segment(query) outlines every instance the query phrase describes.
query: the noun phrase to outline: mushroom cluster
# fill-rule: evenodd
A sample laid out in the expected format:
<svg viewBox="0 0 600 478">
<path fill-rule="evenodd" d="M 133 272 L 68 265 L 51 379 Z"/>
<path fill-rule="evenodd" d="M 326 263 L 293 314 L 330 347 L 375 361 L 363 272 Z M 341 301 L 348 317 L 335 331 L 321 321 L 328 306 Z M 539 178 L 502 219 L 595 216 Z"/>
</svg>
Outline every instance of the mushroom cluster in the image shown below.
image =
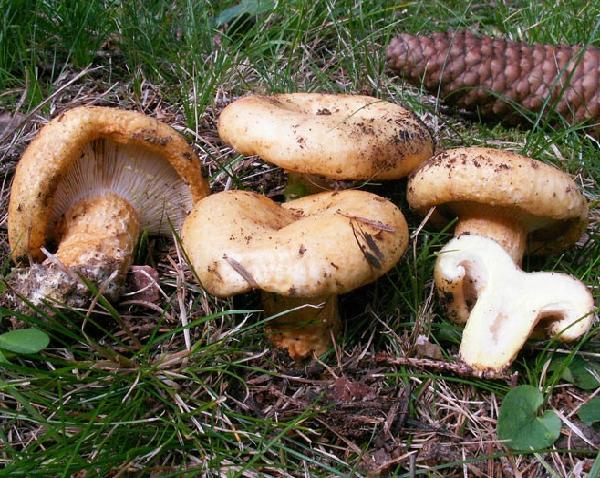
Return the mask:
<svg viewBox="0 0 600 478">
<path fill-rule="evenodd" d="M 336 296 L 378 279 L 395 265 L 407 247 L 408 229 L 401 211 L 387 199 L 362 191 L 326 192 L 279 204 L 254 193 L 230 191 L 210 196 L 192 148 L 172 129 L 141 114 L 109 108 L 78 107 L 47 123 L 22 157 L 15 176 L 9 210 L 9 240 L 15 262 L 31 261 L 30 267 L 15 270 L 11 279 L 12 290 L 35 306 L 45 301 L 81 307 L 90 300 L 90 285 L 113 301 L 118 298 L 140 233 L 167 234 L 182 227 L 182 242 L 204 289 L 223 297 L 256 289 L 262 290 L 265 315 L 277 318 L 270 321 L 266 332 L 273 342 L 297 359 L 324 352 L 341 326 Z M 427 128 L 408 109 L 370 97 L 343 95 L 293 94 L 270 97 L 246 97 L 224 109 L 219 120 L 219 134 L 242 153 L 258 155 L 291 171 L 333 179 L 391 179 L 405 176 L 433 154 L 433 143 Z"/>
<path fill-rule="evenodd" d="M 431 221 L 442 225 L 458 217 L 453 239 L 440 251 L 434 272 L 436 286 L 451 319 L 466 326 L 460 348 L 461 359 L 474 368 L 499 370 L 509 365 L 535 328 L 562 341 L 572 341 L 584 334 L 593 322 L 594 299 L 584 284 L 569 275 L 556 273 L 525 273 L 520 268 L 522 257 L 526 250 L 534 255 L 558 252 L 575 243 L 587 226 L 587 204 L 574 182 L 567 174 L 547 164 L 512 153 L 488 148 L 460 148 L 440 153 L 422 165 L 409 179 L 408 202 L 414 210 L 424 215 L 434 207 Z"/>
<path fill-rule="evenodd" d="M 338 314 L 337 296 L 373 281 L 388 271 L 396 264 L 407 247 L 408 231 L 402 212 L 388 200 L 366 192 L 348 190 L 315 194 L 278 205 L 269 199 L 251 193 L 235 191 L 213 195 L 200 202 L 183 226 L 182 240 L 195 271 L 205 289 L 218 296 L 227 296 L 256 289 L 263 291 L 264 315 L 272 317 L 266 332 L 276 346 L 286 349 L 292 358 L 297 359 L 324 352 L 341 326 Z M 407 175 L 433 154 L 433 141 L 425 125 L 411 112 L 397 105 L 367 96 L 295 93 L 270 96 L 248 96 L 235 101 L 224 109 L 219 118 L 218 129 L 220 137 L 242 154 L 256 155 L 285 169 L 290 180 L 303 183 L 310 193 L 329 188 L 328 180 L 398 179 Z"/>
<path fill-rule="evenodd" d="M 14 293 L 35 305 L 48 301 L 80 306 L 90 300 L 90 284 L 111 299 L 118 298 L 140 233 L 167 234 L 181 230 L 182 243 L 194 272 L 205 290 L 221 298 L 256 290 L 262 293 L 268 338 L 296 360 L 325 352 L 341 327 L 336 297 L 376 280 L 395 266 L 408 246 L 408 227 L 400 210 L 387 199 L 359 190 L 326 191 L 278 204 L 269 198 L 248 191 L 227 191 L 211 195 L 193 150 L 173 128 L 138 113 L 99 107 L 79 107 L 59 116 L 45 126 L 27 149 L 17 167 L 9 203 L 8 230 L 13 259 L 20 264 L 29 261 L 31 267 L 14 270 L 9 282 Z M 557 273 L 525 273 L 521 268 L 522 255 L 556 253 L 575 243 L 587 226 L 587 203 L 572 179 L 558 169 L 523 156 L 489 148 L 460 148 L 433 155 L 434 145 L 429 131 L 410 110 L 367 96 L 307 94 L 244 97 L 224 109 L 217 124 L 220 137 L 242 154 L 255 154 L 318 186 L 308 190 L 328 189 L 328 180 L 398 179 L 410 175 L 407 198 L 412 209 L 441 226 L 458 217 L 453 239 L 440 251 L 433 273 L 438 292 L 450 318 L 465 327 L 459 355 L 475 370 L 500 370 L 509 365 L 530 335 L 548 334 L 564 341 L 574 341 L 588 330 L 594 318 L 594 299 L 584 284 L 569 275 Z"/>
</svg>

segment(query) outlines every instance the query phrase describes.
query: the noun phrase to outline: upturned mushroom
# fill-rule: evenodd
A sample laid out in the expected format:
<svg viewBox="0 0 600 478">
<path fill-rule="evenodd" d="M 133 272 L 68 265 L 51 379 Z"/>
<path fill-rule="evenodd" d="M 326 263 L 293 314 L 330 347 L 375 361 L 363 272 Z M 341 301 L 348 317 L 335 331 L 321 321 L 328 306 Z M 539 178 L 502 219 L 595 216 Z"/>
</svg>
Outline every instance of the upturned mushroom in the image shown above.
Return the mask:
<svg viewBox="0 0 600 478">
<path fill-rule="evenodd" d="M 36 305 L 45 300 L 79 307 L 89 301 L 89 290 L 84 281 L 90 281 L 111 299 L 117 298 L 140 233 L 144 230 L 151 234 L 168 234 L 179 227 L 194 203 L 209 192 L 208 185 L 201 175 L 200 164 L 193 150 L 179 134 L 169 126 L 140 113 L 104 107 L 77 107 L 57 117 L 45 126 L 25 151 L 17 167 L 11 191 L 8 216 L 8 234 L 13 259 L 20 265 L 30 259 L 31 267 L 14 271 L 9 281 L 17 296 L 23 296 Z"/>
<path fill-rule="evenodd" d="M 224 297 L 256 290 L 262 290 L 265 316 L 276 316 L 269 323 L 267 333 L 276 346 L 287 349 L 290 356 L 295 359 L 323 353 L 331 343 L 331 336 L 339 330 L 341 324 L 337 310 L 337 295 L 345 293 L 375 280 L 393 267 L 405 251 L 408 239 L 407 225 L 401 211 L 388 200 L 367 192 L 349 190 L 341 192 L 326 192 L 279 204 L 263 196 L 251 192 L 231 191 L 215 194 L 198 202 L 182 227 L 182 242 L 192 266 L 204 289 L 217 296 Z"/>
<path fill-rule="evenodd" d="M 438 154 L 415 171 L 409 180 L 408 199 L 411 208 L 424 215 L 432 210 L 431 221 L 441 226 L 458 216 L 453 239 L 440 251 L 434 272 L 436 286 L 452 320 L 466 325 L 460 349 L 461 359 L 476 369 L 502 369 L 510 364 L 535 327 L 563 341 L 574 341 L 588 330 L 594 318 L 594 303 L 591 293 L 580 281 L 566 274 L 554 273 L 524 273 L 520 267 L 522 257 L 526 250 L 534 254 L 555 253 L 571 245 L 580 237 L 587 224 L 587 203 L 574 182 L 567 174 L 547 164 L 509 152 L 486 148 L 459 148 Z"/>
<path fill-rule="evenodd" d="M 433 141 L 427 127 L 410 111 L 398 105 L 367 96 L 308 93 L 295 93 L 270 96 L 253 95 L 244 97 L 228 105 L 222 112 L 218 121 L 218 131 L 222 140 L 244 155 L 255 155 L 286 170 L 289 176 L 288 185 L 292 182 L 303 184 L 309 192 L 319 192 L 328 188 L 329 180 L 351 180 L 396 179 L 404 177 L 433 154 Z"/>
</svg>

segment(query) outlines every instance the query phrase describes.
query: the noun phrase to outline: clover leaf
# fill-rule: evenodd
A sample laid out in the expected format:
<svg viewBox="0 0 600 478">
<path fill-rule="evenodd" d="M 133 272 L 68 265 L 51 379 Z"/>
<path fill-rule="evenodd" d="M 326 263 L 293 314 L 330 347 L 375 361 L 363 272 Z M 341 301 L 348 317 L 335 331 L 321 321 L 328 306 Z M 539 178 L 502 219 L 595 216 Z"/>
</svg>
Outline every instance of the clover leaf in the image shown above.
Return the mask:
<svg viewBox="0 0 600 478">
<path fill-rule="evenodd" d="M 245 14 L 250 15 L 258 15 L 274 9 L 275 5 L 274 0 L 243 0 L 238 4 L 221 11 L 214 21 L 216 26 L 221 26 L 238 18 Z"/>
<path fill-rule="evenodd" d="M 579 408 L 578 414 L 579 418 L 587 425 L 591 425 L 596 422 L 600 422 L 600 397 L 596 397 L 586 403 Z"/>
<path fill-rule="evenodd" d="M 567 368 L 563 371 L 562 378 L 566 381 L 571 383 L 580 388 L 587 390 L 592 390 L 600 386 L 600 382 L 598 380 L 598 376 L 600 373 L 600 365 L 598 362 L 586 359 L 579 356 L 575 356 Z"/>
<path fill-rule="evenodd" d="M 515 450 L 534 450 L 548 447 L 556 441 L 560 435 L 561 421 L 553 411 L 546 411 L 540 415 L 539 410 L 543 402 L 543 395 L 536 387 L 524 385 L 512 389 L 504 398 L 500 411 L 497 428 L 498 439 L 505 441 L 506 446 Z"/>
</svg>

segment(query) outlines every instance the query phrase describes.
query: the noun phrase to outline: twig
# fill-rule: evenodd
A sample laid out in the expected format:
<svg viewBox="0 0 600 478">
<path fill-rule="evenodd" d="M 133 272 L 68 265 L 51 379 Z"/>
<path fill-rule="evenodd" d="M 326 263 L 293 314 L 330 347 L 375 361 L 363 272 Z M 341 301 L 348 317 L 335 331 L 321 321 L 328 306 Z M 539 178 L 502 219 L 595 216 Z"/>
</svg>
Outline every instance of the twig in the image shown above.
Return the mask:
<svg viewBox="0 0 600 478">
<path fill-rule="evenodd" d="M 381 231 L 390 232 L 395 232 L 396 228 L 393 227 L 380 221 L 367 218 L 360 216 L 346 214 L 340 213 L 342 212 L 337 212 L 337 214 L 342 216 L 370 226 Z"/>
<path fill-rule="evenodd" d="M 230 264 L 231 267 L 254 289 L 261 288 L 253 277 L 251 273 L 244 268 L 243 265 L 234 259 L 224 254 L 223 259 Z"/>
<path fill-rule="evenodd" d="M 392 357 L 386 354 L 377 354 L 374 358 L 375 362 L 423 369 L 429 369 L 444 372 L 448 372 L 461 377 L 471 377 L 484 379 L 504 381 L 510 384 L 516 384 L 518 377 L 518 371 L 510 375 L 502 371 L 484 370 L 476 370 L 464 363 L 453 363 L 422 358 L 400 357 Z"/>
</svg>

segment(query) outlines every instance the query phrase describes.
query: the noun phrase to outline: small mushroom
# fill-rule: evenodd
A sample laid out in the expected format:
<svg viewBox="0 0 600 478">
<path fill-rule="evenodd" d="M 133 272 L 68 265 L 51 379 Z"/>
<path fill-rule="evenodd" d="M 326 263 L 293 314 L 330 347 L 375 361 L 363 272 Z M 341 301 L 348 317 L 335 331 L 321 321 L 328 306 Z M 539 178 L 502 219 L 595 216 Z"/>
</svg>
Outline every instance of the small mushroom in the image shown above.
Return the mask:
<svg viewBox="0 0 600 478">
<path fill-rule="evenodd" d="M 18 164 L 11 191 L 8 218 L 8 234 L 13 259 L 19 264 L 28 258 L 35 262 L 29 269 L 17 269 L 10 280 L 13 289 L 34 304 L 49 300 L 74 306 L 83 306 L 89 299 L 89 291 L 82 278 L 94 284 L 113 301 L 118 296 L 140 234 L 144 230 L 151 234 L 168 234 L 179 227 L 195 201 L 209 193 L 207 182 L 202 178 L 199 162 L 193 150 L 177 132 L 165 124 L 139 113 L 104 107 L 77 107 L 52 120 L 40 132 L 24 153 Z"/>
<path fill-rule="evenodd" d="M 434 271 L 436 286 L 452 320 L 466 325 L 460 351 L 462 359 L 474 368 L 499 370 L 509 365 L 535 327 L 565 341 L 575 340 L 589 328 L 593 320 L 594 301 L 588 289 L 579 281 L 569 275 L 554 273 L 525 273 L 519 268 L 525 250 L 534 254 L 555 253 L 575 243 L 587 226 L 587 204 L 574 182 L 567 174 L 547 164 L 509 152 L 486 148 L 459 148 L 438 154 L 419 168 L 409 180 L 408 199 L 411 208 L 424 215 L 435 206 L 430 218 L 440 226 L 458 216 L 453 238 L 440 252 Z"/>
<path fill-rule="evenodd" d="M 328 184 L 318 176 L 332 180 L 398 179 L 404 177 L 433 154 L 433 141 L 427 127 L 410 111 L 398 105 L 367 96 L 341 95 L 309 93 L 296 93 L 270 96 L 246 96 L 227 106 L 222 112 L 218 121 L 219 136 L 237 151 L 246 155 L 256 155 L 287 170 L 290 176 L 288 181 L 302 181 L 310 193 L 324 190 Z"/>
<path fill-rule="evenodd" d="M 215 194 L 198 202 L 182 227 L 182 241 L 193 268 L 203 287 L 215 296 L 226 297 L 255 289 L 263 291 L 265 316 L 280 316 L 270 321 L 267 333 L 276 346 L 287 349 L 292 358 L 299 359 L 324 352 L 331 342 L 331 337 L 341 326 L 337 311 L 337 294 L 345 293 L 375 280 L 395 265 L 407 247 L 408 233 L 406 222 L 400 210 L 388 200 L 367 192 L 348 190 L 341 192 L 326 192 L 279 204 L 263 196 L 251 192 L 231 191 Z"/>
</svg>

